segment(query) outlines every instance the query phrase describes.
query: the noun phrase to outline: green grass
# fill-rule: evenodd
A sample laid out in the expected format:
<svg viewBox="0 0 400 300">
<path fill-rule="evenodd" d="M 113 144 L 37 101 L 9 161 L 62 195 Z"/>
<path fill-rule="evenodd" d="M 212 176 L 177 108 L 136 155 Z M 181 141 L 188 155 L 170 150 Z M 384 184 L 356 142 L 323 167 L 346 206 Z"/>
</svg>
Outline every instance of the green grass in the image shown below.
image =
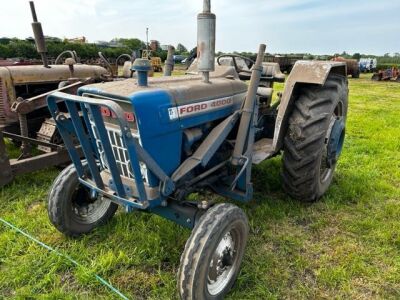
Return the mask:
<svg viewBox="0 0 400 300">
<path fill-rule="evenodd" d="M 254 168 L 255 197 L 251 203 L 243 206 L 250 220 L 251 233 L 241 273 L 228 299 L 400 299 L 400 84 L 371 82 L 367 76 L 359 80 L 350 79 L 350 104 L 345 148 L 332 186 L 322 200 L 314 204 L 305 205 L 289 199 L 282 191 L 279 176 L 281 165 L 279 156 Z M 132 299 L 177 299 L 175 275 L 179 265 L 179 258 L 190 232 L 154 215 L 118 213 L 109 224 L 80 239 L 69 239 L 57 232 L 49 222 L 46 210 L 46 197 L 52 181 L 59 172 L 57 168 L 19 177 L 0 192 L 0 216 L 80 262 L 86 269 L 75 268 L 68 261 L 41 248 L 0 224 L 0 298 L 21 299 L 34 297 L 48 299 L 111 299 L 116 297 L 86 272 L 93 272 L 105 278 Z"/>
</svg>

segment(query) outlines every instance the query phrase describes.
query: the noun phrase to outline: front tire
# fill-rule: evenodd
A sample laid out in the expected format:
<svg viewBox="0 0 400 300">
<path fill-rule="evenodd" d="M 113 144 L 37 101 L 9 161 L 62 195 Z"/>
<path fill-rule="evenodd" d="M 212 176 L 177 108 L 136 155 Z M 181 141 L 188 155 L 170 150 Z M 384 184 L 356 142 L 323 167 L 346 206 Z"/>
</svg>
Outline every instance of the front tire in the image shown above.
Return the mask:
<svg viewBox="0 0 400 300">
<path fill-rule="evenodd" d="M 51 222 L 60 232 L 68 236 L 75 237 L 88 233 L 97 227 L 107 222 L 116 212 L 118 205 L 99 195 L 92 199 L 89 189 L 80 184 L 74 165 L 70 165 L 60 173 L 52 185 L 48 198 L 48 214 Z"/>
<path fill-rule="evenodd" d="M 341 153 L 344 140 L 348 101 L 347 77 L 331 74 L 328 78 L 324 86 L 307 85 L 302 87 L 294 104 L 293 111 L 289 119 L 289 127 L 284 142 L 283 167 L 282 174 L 284 190 L 293 198 L 306 202 L 316 201 L 325 193 L 331 184 L 337 161 Z"/>
<path fill-rule="evenodd" d="M 243 211 L 235 205 L 229 204 L 218 204 L 208 210 L 201 218 L 194 228 L 190 237 L 186 244 L 185 249 L 181 257 L 181 262 L 178 274 L 178 287 L 181 298 L 185 300 L 204 299 L 210 300 L 221 299 L 227 294 L 233 285 L 240 270 L 240 266 L 242 261 L 248 236 L 249 227 L 247 218 Z"/>
</svg>

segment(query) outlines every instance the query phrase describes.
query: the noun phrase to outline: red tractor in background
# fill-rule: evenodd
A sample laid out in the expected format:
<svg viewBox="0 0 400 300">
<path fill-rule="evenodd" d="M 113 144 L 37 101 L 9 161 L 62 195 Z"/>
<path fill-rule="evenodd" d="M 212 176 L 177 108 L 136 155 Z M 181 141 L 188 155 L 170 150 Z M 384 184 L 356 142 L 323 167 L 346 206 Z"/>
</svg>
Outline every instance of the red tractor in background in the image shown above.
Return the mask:
<svg viewBox="0 0 400 300">
<path fill-rule="evenodd" d="M 392 66 L 394 67 L 388 68 L 385 70 L 380 70 L 376 73 L 374 73 L 371 79 L 371 80 L 376 81 L 392 81 L 399 82 L 400 84 L 400 71 L 398 67 Z"/>
</svg>

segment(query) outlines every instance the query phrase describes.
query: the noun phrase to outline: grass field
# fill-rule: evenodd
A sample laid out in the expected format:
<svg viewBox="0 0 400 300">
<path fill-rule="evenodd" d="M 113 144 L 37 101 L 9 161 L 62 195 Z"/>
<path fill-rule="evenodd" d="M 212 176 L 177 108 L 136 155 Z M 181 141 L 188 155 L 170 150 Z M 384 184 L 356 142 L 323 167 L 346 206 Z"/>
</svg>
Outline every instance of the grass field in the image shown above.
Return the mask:
<svg viewBox="0 0 400 300">
<path fill-rule="evenodd" d="M 350 79 L 350 100 L 346 144 L 333 184 L 321 201 L 315 204 L 303 205 L 286 197 L 282 191 L 279 174 L 281 165 L 279 156 L 254 168 L 255 197 L 251 204 L 240 206 L 246 211 L 250 221 L 251 233 L 241 273 L 228 299 L 400 299 L 400 84 L 370 82 L 369 76 L 356 80 Z M 80 239 L 69 239 L 57 232 L 49 222 L 46 210 L 46 199 L 49 187 L 60 170 L 52 169 L 18 178 L 0 192 L 0 216 L 49 245 L 70 256 L 85 267 L 77 268 L 63 258 L 49 252 L 19 234 L 0 224 L 0 298 L 13 299 L 37 298 L 50 299 L 117 299 L 108 289 L 98 283 L 90 274 L 95 273 L 108 280 L 131 299 L 177 299 L 175 275 L 179 265 L 180 256 L 190 232 L 156 216 L 136 213 L 130 214 L 118 213 L 109 224 Z"/>
</svg>

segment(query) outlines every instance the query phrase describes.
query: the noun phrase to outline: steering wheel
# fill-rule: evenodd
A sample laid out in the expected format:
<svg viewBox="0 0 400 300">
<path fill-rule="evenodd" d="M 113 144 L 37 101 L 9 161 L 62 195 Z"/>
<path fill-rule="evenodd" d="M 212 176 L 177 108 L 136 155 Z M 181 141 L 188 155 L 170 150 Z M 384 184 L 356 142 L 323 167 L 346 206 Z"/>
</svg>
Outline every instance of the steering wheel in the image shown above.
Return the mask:
<svg viewBox="0 0 400 300">
<path fill-rule="evenodd" d="M 98 52 L 98 54 L 100 58 L 103 62 L 106 68 L 107 69 L 109 70 L 112 77 L 114 77 L 114 71 L 111 65 L 106 57 L 104 56 L 102 52 Z"/>
<path fill-rule="evenodd" d="M 57 64 L 61 64 L 61 60 L 64 55 L 69 54 L 75 61 L 75 62 L 79 63 L 79 57 L 77 55 L 76 51 L 66 50 L 67 51 L 63 51 L 61 54 L 60 53 L 57 57 L 55 61 L 56 66 Z"/>
<path fill-rule="evenodd" d="M 256 63 L 251 59 L 247 57 L 235 54 L 226 54 L 218 57 L 217 60 L 218 65 L 222 65 L 220 61 L 221 58 L 223 58 L 227 57 L 232 59 L 234 66 L 235 69 L 238 74 L 243 72 L 251 74 L 251 71 L 249 70 L 242 69 L 238 67 L 236 59 L 238 58 L 242 59 L 246 62 L 249 62 L 249 69 L 252 68 L 250 67 Z"/>
</svg>

